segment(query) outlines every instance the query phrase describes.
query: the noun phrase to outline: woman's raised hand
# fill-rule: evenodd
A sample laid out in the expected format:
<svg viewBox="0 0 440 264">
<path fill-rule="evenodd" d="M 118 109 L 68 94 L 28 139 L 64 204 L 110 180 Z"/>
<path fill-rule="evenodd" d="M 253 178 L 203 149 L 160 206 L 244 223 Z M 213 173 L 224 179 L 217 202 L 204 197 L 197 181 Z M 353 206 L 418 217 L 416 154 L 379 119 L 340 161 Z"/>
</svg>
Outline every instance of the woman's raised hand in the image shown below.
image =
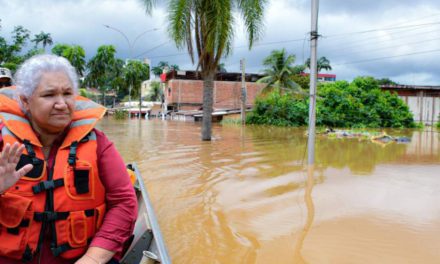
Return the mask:
<svg viewBox="0 0 440 264">
<path fill-rule="evenodd" d="M 25 175 L 32 170 L 33 166 L 34 165 L 28 164 L 20 169 L 16 171 L 16 167 L 19 161 L 21 153 L 22 153 L 25 147 L 23 144 L 19 145 L 16 141 L 12 146 L 8 143 L 3 147 L 3 151 L 0 154 L 0 193 L 2 193 L 17 182 L 21 177 Z"/>
</svg>

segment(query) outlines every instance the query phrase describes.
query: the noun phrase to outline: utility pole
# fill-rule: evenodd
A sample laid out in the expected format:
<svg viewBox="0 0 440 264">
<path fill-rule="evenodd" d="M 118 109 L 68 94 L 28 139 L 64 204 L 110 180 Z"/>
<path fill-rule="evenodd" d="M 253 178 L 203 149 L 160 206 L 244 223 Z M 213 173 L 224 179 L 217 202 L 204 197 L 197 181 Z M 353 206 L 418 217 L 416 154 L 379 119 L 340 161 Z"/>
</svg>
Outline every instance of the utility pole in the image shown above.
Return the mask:
<svg viewBox="0 0 440 264">
<path fill-rule="evenodd" d="M 316 99 L 317 73 L 317 46 L 318 32 L 317 32 L 319 0 L 312 0 L 311 13 L 311 30 L 310 34 L 311 46 L 310 69 L 310 87 L 309 110 L 309 119 L 308 142 L 308 161 L 309 171 L 313 171 L 314 162 L 315 158 L 315 135 Z"/>
<path fill-rule="evenodd" d="M 246 121 L 246 101 L 247 95 L 246 86 L 245 81 L 246 83 L 245 76 L 245 60 L 244 58 L 240 60 L 240 66 L 242 73 L 242 75 L 241 80 L 242 78 L 241 85 L 241 121 L 242 125 L 245 125 Z"/>
</svg>

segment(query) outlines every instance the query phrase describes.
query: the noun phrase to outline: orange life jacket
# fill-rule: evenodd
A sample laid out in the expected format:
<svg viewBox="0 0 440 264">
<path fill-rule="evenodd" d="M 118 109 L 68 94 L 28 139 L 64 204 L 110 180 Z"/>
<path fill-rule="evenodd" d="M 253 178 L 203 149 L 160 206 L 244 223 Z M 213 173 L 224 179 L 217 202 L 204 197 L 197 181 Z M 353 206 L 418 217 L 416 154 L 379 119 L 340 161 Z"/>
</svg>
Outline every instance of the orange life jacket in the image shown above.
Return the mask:
<svg viewBox="0 0 440 264">
<path fill-rule="evenodd" d="M 40 142 L 25 115 L 14 98 L 15 88 L 2 88 L 0 92 L 0 119 L 5 125 L 1 131 L 4 144 L 17 142 L 26 146 L 16 169 L 30 163 L 35 167 L 0 197 L 0 255 L 29 262 L 40 249 L 47 227 L 52 232 L 51 249 L 54 255 L 69 259 L 78 257 L 85 253 L 89 242 L 101 225 L 105 211 L 105 190 L 99 177 L 96 151 L 97 147 L 96 136 L 93 129 L 98 120 L 105 114 L 105 108 L 86 98 L 78 96 L 76 100 L 76 109 L 73 115 L 72 122 L 65 138 L 57 152 L 53 168 L 48 170 Z"/>
</svg>

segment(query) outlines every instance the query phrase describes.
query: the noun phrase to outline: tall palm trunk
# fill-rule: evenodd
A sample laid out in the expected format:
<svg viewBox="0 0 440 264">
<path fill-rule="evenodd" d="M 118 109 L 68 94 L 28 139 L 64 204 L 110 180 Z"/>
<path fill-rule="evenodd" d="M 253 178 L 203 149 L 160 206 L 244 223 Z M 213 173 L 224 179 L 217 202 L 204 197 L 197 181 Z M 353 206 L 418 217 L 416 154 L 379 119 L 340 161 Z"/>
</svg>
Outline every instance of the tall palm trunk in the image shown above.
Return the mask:
<svg viewBox="0 0 440 264">
<path fill-rule="evenodd" d="M 202 132 L 202 140 L 206 141 L 210 141 L 211 139 L 212 118 L 213 106 L 213 98 L 214 78 L 215 72 L 207 72 L 203 77 L 204 82 L 203 99 L 203 109 Z"/>
</svg>

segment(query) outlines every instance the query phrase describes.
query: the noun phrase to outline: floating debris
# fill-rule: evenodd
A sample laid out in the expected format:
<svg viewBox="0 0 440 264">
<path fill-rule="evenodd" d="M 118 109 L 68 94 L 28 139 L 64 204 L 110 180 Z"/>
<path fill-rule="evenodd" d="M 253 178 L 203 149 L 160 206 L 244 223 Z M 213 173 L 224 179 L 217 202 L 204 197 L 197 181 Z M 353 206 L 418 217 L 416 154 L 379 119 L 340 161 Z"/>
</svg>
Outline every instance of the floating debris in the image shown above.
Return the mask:
<svg viewBox="0 0 440 264">
<path fill-rule="evenodd" d="M 389 135 L 385 132 L 371 132 L 363 131 L 341 130 L 335 130 L 331 128 L 327 128 L 322 132 L 316 134 L 320 135 L 324 135 L 330 138 L 336 138 L 334 139 L 343 138 L 357 138 L 360 140 L 369 140 L 374 143 L 378 143 L 382 145 L 386 145 L 393 142 L 400 143 L 407 143 L 411 142 L 411 138 L 407 137 L 398 136 L 396 137 Z"/>
</svg>

